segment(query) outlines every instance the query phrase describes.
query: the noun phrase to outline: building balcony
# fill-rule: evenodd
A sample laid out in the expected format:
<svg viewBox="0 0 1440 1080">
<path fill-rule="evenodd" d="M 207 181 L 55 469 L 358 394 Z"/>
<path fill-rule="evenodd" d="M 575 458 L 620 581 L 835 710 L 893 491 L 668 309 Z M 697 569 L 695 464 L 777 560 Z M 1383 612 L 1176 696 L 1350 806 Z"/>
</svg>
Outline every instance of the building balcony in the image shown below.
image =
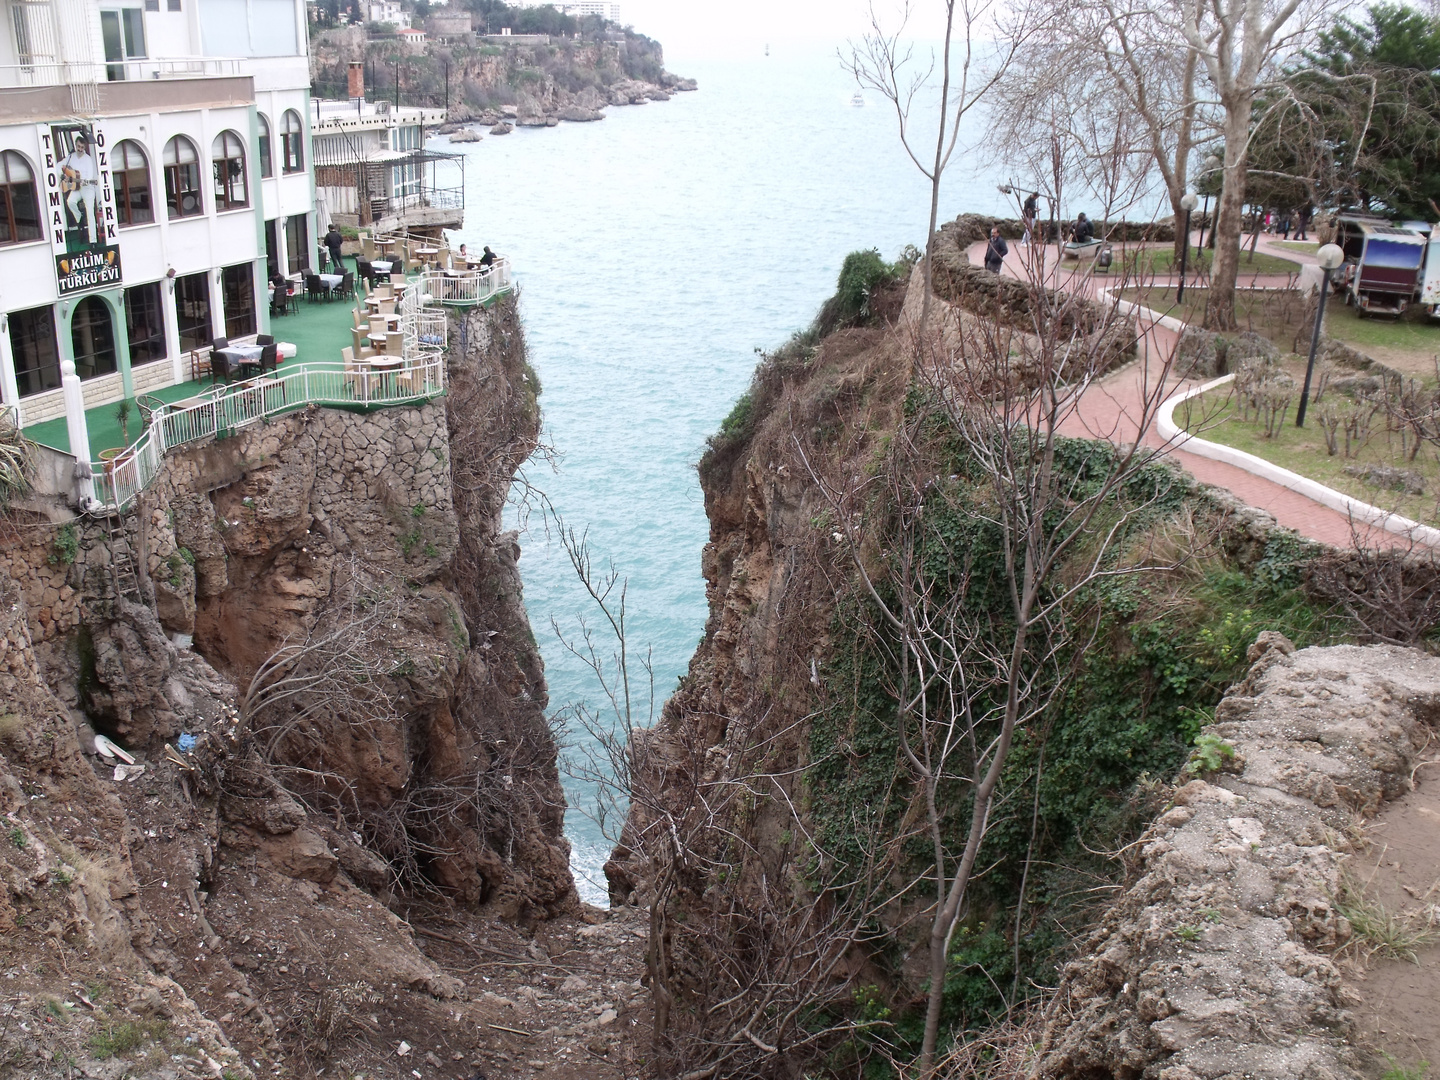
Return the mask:
<svg viewBox="0 0 1440 1080">
<path fill-rule="evenodd" d="M 152 112 L 172 112 L 206 107 L 245 106 L 255 101 L 251 76 L 207 71 L 213 65 L 232 65 L 240 62 L 197 59 L 168 62 L 177 65 L 164 74 L 130 80 L 104 81 L 104 65 L 98 65 L 101 78 L 57 83 L 38 80 L 27 83 L 8 81 L 17 68 L 0 68 L 0 124 L 53 119 L 75 115 L 112 116 Z M 64 73 L 94 75 L 93 65 L 51 65 L 54 77 Z M 157 65 L 162 61 L 135 61 L 127 63 Z M 194 65 L 188 73 L 184 73 L 181 64 Z"/>
</svg>

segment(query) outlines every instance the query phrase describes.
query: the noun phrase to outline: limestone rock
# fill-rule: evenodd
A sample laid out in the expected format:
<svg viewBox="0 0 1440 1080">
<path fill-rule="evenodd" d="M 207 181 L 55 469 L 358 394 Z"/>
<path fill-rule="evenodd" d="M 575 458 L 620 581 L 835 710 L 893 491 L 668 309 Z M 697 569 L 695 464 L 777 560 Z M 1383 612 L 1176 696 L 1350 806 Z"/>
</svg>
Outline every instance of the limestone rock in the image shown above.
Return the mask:
<svg viewBox="0 0 1440 1080">
<path fill-rule="evenodd" d="M 495 135 L 505 135 L 510 133 L 514 130 L 513 126 L 502 121 L 496 123 L 490 130 L 490 134 Z"/>
<path fill-rule="evenodd" d="M 591 122 L 604 119 L 604 114 L 597 110 L 584 107 L 576 104 L 572 104 L 561 109 L 558 115 L 559 119 L 571 122 Z"/>
<path fill-rule="evenodd" d="M 1175 807 L 1142 837 L 1143 873 L 1085 942 L 1082 956 L 1065 967 L 1060 993 L 1071 1018 L 1060 1027 L 1039 1071 L 1048 1080 L 1099 1075 L 1139 1075 L 1207 1080 L 1246 1074 L 1288 1080 L 1315 1076 L 1356 1077 L 1359 1063 L 1350 1045 L 1352 1023 L 1340 974 L 1328 954 L 1348 940 L 1351 930 L 1330 899 L 1340 890 L 1339 855 L 1326 841 L 1348 827 L 1355 812 L 1366 813 L 1407 790 L 1409 770 L 1428 737 L 1425 721 L 1440 705 L 1440 659 L 1407 648 L 1342 646 L 1299 650 L 1279 635 L 1264 635 L 1251 650 L 1251 674 L 1222 701 L 1208 733 L 1232 745 L 1240 769 L 1188 782 L 1174 796 Z"/>
<path fill-rule="evenodd" d="M 473 143 L 481 141 L 482 136 L 475 129 L 468 127 L 463 127 L 458 130 L 450 134 L 450 141 L 457 144 L 464 143 Z"/>
</svg>

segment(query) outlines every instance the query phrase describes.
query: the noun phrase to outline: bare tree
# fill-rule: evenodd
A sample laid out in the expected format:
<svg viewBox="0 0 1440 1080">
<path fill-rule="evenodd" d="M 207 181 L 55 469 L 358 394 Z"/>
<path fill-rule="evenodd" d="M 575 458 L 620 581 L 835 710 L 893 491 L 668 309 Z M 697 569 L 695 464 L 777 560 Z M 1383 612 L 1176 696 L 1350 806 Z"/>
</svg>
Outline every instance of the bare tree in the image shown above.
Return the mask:
<svg viewBox="0 0 1440 1080">
<path fill-rule="evenodd" d="M 1129 551 L 1139 522 L 1169 495 L 1178 478 L 1144 442 L 1169 388 L 1170 359 L 1154 359 L 1136 375 L 1137 390 L 1120 419 L 1084 443 L 1066 439 L 1061 431 L 1085 427 L 1081 401 L 1113 361 L 1114 333 L 1135 333 L 1112 308 L 1077 312 L 1090 301 L 1044 289 L 1039 260 L 1030 260 L 1031 324 L 1027 332 L 963 315 L 917 331 L 912 356 L 926 402 L 891 441 L 887 498 L 877 498 L 874 478 L 838 486 L 813 465 L 809 475 L 825 489 L 870 602 L 897 644 L 899 733 L 933 849 L 933 906 L 929 908 L 927 1011 L 918 1073 L 922 1080 L 935 1076 L 948 953 L 999 797 L 999 784 L 1018 731 L 1035 727 L 1063 695 L 1072 662 L 1093 632 L 1093 587 L 1106 578 L 1154 568 L 1143 552 Z M 953 849 L 947 827 L 959 799 L 970 813 L 962 845 Z M 959 460 L 961 471 L 945 480 L 945 463 Z"/>
<path fill-rule="evenodd" d="M 1175 31 L 1177 20 L 1172 10 L 1114 0 L 1091 0 L 1081 4 L 1054 3 L 1046 21 L 1051 30 L 1025 46 L 1023 62 L 1012 66 L 997 89 L 989 144 L 1006 159 L 1032 165 L 1032 170 L 1048 179 L 1048 170 L 1033 170 L 1034 161 L 1053 157 L 1051 144 L 1058 136 L 1074 153 L 1074 166 L 1067 171 L 1089 180 L 1090 165 L 1105 165 L 1111 172 L 1122 163 L 1151 180 L 1158 174 L 1177 222 L 1184 218 L 1181 206 L 1190 173 L 1191 152 L 1210 135 L 1210 110 L 1197 97 L 1198 54 Z M 1117 139 L 1127 146 L 1130 152 L 1118 158 L 1112 153 Z M 1076 49 L 1076 41 L 1098 42 L 1099 49 Z M 1193 4 L 1204 0 L 1176 0 Z"/>
<path fill-rule="evenodd" d="M 939 73 L 938 116 L 932 133 L 923 114 L 916 116 L 917 105 L 924 107 L 938 63 L 932 52 L 926 64 L 916 58 L 913 45 L 905 41 L 906 28 L 917 9 L 930 7 L 911 0 L 905 0 L 897 26 L 890 31 L 871 4 L 870 30 L 842 61 L 858 83 L 883 95 L 894 108 L 902 147 L 930 185 L 927 239 L 921 265 L 925 285 L 922 321 L 928 321 L 931 308 L 932 261 L 929 241 L 937 229 L 941 181 L 959 144 L 961 123 L 1006 74 L 1037 26 L 1027 0 L 1005 9 L 995 0 L 936 0 L 935 8 L 945 14 Z M 927 146 L 933 133 L 933 155 Z"/>
<path fill-rule="evenodd" d="M 626 583 L 612 564 L 596 567 L 586 536 L 562 525 L 557 528 L 577 576 L 600 612 L 605 633 L 596 635 L 582 622 L 578 638 L 561 637 L 562 644 L 589 669 L 599 689 L 599 702 L 568 705 L 571 720 L 590 737 L 590 749 L 571 763 L 572 773 L 600 790 L 600 823 L 624 818 L 607 874 L 644 894 L 650 914 L 646 977 L 654 1000 L 654 1049 L 666 1073 L 691 1080 L 763 1078 L 786 1074 L 860 1031 L 889 1027 L 883 1019 L 849 1017 L 847 961 L 851 949 L 874 937 L 874 917 L 894 896 L 885 874 L 895 847 L 875 853 L 858 868 L 824 856 L 790 792 L 804 766 L 777 767 L 775 761 L 808 717 L 769 731 L 769 715 L 731 723 L 719 765 L 702 729 L 675 720 L 653 729 L 654 686 L 648 651 L 642 665 L 649 692 L 632 684 L 632 651 L 628 639 Z M 776 812 L 795 846 L 815 852 L 815 868 L 804 883 L 768 864 L 754 836 L 755 808 L 763 803 Z"/>
<path fill-rule="evenodd" d="M 1329 9 L 1329 0 L 1198 0 L 1180 7 L 1180 27 L 1185 40 L 1199 57 L 1222 112 L 1221 127 L 1224 144 L 1223 180 L 1215 226 L 1215 259 L 1207 300 L 1204 325 L 1211 330 L 1236 329 L 1234 306 L 1250 145 L 1257 94 L 1280 79 L 1276 61 L 1297 49 Z"/>
</svg>

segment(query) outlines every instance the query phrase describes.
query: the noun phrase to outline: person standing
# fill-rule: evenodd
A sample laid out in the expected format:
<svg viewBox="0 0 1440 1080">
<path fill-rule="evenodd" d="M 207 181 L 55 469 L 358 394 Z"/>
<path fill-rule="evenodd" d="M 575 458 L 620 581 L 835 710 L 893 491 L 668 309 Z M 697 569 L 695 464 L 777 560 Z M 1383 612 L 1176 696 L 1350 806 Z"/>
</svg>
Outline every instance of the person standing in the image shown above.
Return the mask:
<svg viewBox="0 0 1440 1080">
<path fill-rule="evenodd" d="M 1022 245 L 1027 245 L 1033 242 L 1033 232 L 1038 213 L 1038 192 L 1032 192 L 1025 201 L 1023 205 L 1022 216 L 1024 228 L 1024 234 L 1021 241 Z"/>
<path fill-rule="evenodd" d="M 324 244 L 328 249 L 334 273 L 341 274 L 345 272 L 342 253 L 343 238 L 336 226 L 332 222 L 329 226 L 324 239 Z"/>
<path fill-rule="evenodd" d="M 986 269 L 998 275 L 1001 271 L 1004 258 L 1008 253 L 1008 246 L 1005 240 L 1000 236 L 998 227 L 992 227 L 984 258 L 984 264 Z"/>
<path fill-rule="evenodd" d="M 76 136 L 72 151 L 62 162 L 62 174 L 70 189 L 66 198 L 66 205 L 77 229 L 80 224 L 80 208 L 83 203 L 85 211 L 85 222 L 91 247 L 99 243 L 96 213 L 96 203 L 98 191 L 98 173 L 94 157 L 90 151 L 89 139 L 83 132 Z"/>
<path fill-rule="evenodd" d="M 1304 241 L 1308 239 L 1308 227 L 1311 219 L 1312 209 L 1308 203 L 1299 208 L 1297 215 L 1297 224 L 1295 238 L 1296 241 Z"/>
</svg>

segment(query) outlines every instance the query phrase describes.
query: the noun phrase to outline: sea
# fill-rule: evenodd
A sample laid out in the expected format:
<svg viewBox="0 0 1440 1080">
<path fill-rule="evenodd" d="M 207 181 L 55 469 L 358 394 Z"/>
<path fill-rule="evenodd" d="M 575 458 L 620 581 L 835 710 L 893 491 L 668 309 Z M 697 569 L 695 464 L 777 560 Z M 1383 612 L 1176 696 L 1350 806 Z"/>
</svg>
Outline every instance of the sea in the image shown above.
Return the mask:
<svg viewBox="0 0 1440 1080">
<path fill-rule="evenodd" d="M 895 108 L 876 93 L 859 89 L 839 60 L 836 44 L 775 46 L 726 57 L 668 61 L 675 73 L 697 79 L 699 90 L 641 106 L 609 108 L 603 121 L 526 130 L 451 147 L 442 136 L 427 145 L 465 154 L 466 217 L 455 238 L 474 251 L 487 244 L 513 262 L 532 365 L 540 378 L 545 447 L 527 466 L 509 517 L 522 532 L 521 568 L 528 611 L 545 660 L 551 710 L 562 735 L 572 866 L 583 899 L 607 906 L 603 866 L 624 814 L 600 737 L 655 721 L 702 636 L 708 608 L 699 564 L 709 531 L 695 467 L 706 443 L 746 387 L 761 350 L 774 349 L 808 324 L 834 287 L 845 254 L 874 247 L 888 260 L 925 238 L 931 189 L 900 143 Z M 942 187 L 940 221 L 967 210 L 1017 216 L 997 185 L 1010 179 L 988 162 L 979 115 L 968 119 Z M 609 623 L 577 574 L 562 538 L 569 530 L 585 540 L 597 584 L 615 574 L 609 605 L 616 615 L 623 590 L 630 703 L 628 713 L 614 660 L 618 645 Z M 934 153 L 934 102 L 921 97 L 912 116 L 922 155 Z"/>
</svg>

